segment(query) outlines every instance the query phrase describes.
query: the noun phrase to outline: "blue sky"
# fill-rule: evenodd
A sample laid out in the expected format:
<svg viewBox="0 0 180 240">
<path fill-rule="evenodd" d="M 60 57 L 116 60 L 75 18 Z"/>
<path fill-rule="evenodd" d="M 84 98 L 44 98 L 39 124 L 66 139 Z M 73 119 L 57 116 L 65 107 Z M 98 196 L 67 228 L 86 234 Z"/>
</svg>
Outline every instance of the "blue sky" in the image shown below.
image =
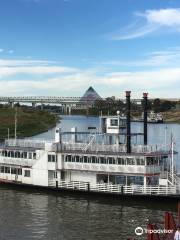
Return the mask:
<svg viewBox="0 0 180 240">
<path fill-rule="evenodd" d="M 95 0 L 0 0 L 0 28 L 1 32 L 0 45 L 0 81 L 3 88 L 0 95 L 30 95 L 81 96 L 88 87 L 92 86 L 104 97 L 113 95 L 122 97 L 125 90 L 131 90 L 134 97 L 141 96 L 143 91 L 148 91 L 151 97 L 179 97 L 180 85 L 180 0 L 174 0 Z"/>
</svg>

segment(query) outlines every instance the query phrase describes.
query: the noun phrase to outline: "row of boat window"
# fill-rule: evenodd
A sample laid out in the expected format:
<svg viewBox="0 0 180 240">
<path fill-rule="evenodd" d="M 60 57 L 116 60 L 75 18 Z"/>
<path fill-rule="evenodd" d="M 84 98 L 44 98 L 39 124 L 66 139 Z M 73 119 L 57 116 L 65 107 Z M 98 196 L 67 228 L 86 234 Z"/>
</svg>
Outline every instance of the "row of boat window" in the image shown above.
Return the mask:
<svg viewBox="0 0 180 240">
<path fill-rule="evenodd" d="M 4 166 L 0 166 L 0 173 L 5 173 L 15 175 L 22 175 L 22 169 L 20 168 L 10 167 Z M 30 177 L 30 170 L 24 170 L 24 177 Z"/>
<path fill-rule="evenodd" d="M 36 153 L 34 152 L 28 152 L 14 151 L 10 151 L 4 150 L 0 152 L 0 155 L 5 157 L 16 158 L 32 159 L 36 159 Z"/>
<path fill-rule="evenodd" d="M 163 162 L 165 158 L 149 157 L 146 158 L 146 162 L 144 158 L 119 158 L 109 157 L 99 156 L 101 157 L 93 156 L 86 156 L 70 155 L 66 155 L 65 158 L 65 162 L 69 162 L 86 163 L 103 164 L 107 164 L 126 165 L 145 165 L 145 163 L 148 165 L 163 165 Z"/>
<path fill-rule="evenodd" d="M 9 167 L 5 166 L 1 166 L 0 168 L 0 172 L 3 173 L 14 174 L 17 175 L 15 174 L 19 175 L 22 175 L 22 169 L 20 168 Z"/>
<path fill-rule="evenodd" d="M 120 158 L 106 157 L 86 156 L 80 156 L 66 155 L 65 160 L 65 162 L 75 162 L 86 163 L 103 164 L 109 164 L 126 165 L 145 165 L 145 160 L 140 158 L 135 160 L 134 158 Z"/>
</svg>

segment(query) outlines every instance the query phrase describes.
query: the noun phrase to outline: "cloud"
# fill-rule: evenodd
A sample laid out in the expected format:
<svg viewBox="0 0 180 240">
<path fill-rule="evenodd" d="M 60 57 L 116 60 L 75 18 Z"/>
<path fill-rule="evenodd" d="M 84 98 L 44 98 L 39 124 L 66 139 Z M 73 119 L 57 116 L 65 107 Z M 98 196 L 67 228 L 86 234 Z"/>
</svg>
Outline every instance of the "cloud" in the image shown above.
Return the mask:
<svg viewBox="0 0 180 240">
<path fill-rule="evenodd" d="M 84 91 L 90 86 L 93 85 L 98 91 L 101 95 L 105 97 L 114 95 L 117 96 L 121 95 L 126 90 L 131 90 L 133 93 L 133 97 L 137 97 L 142 94 L 143 90 L 149 92 L 151 97 L 179 97 L 180 85 L 180 68 L 173 69 L 151 71 L 124 72 L 112 72 L 108 74 L 104 74 L 100 76 L 98 72 L 84 71 L 76 73 L 56 76 L 55 78 L 44 78 L 42 81 L 34 79 L 16 80 L 1 80 L 0 82 L 3 87 L 3 92 L 0 94 L 7 96 L 17 95 L 58 96 L 82 96 Z"/>
<path fill-rule="evenodd" d="M 157 67 L 155 68 L 164 67 L 175 67 L 179 66 L 180 58 L 180 48 L 178 47 L 174 47 L 172 48 L 168 48 L 167 50 L 161 51 L 155 51 L 145 55 L 141 56 L 142 59 L 138 60 L 137 59 L 129 61 L 119 60 L 117 60 L 105 61 L 100 64 L 107 65 L 117 66 L 134 67 Z"/>
<path fill-rule="evenodd" d="M 115 33 L 111 34 L 111 39 L 116 40 L 124 40 L 133 39 L 145 36 L 155 32 L 159 32 L 168 33 L 169 31 L 174 32 L 180 32 L 180 8 L 166 8 L 168 9 L 151 10 L 147 10 L 144 12 L 137 12 L 133 14 L 136 18 L 135 24 L 132 24 L 119 31 Z"/>
<path fill-rule="evenodd" d="M 12 54 L 14 53 L 14 50 L 11 49 L 7 51 L 7 53 Z"/>
<path fill-rule="evenodd" d="M 145 69 L 136 71 L 107 71 L 107 69 L 101 67 L 93 69 L 80 69 L 64 66 L 57 66 L 55 62 L 40 60 L 11 60 L 13 59 L 5 60 L 1 59 L 0 64 L 0 83 L 3 88 L 3 90 L 0 95 L 3 96 L 33 95 L 42 96 L 82 96 L 85 90 L 92 85 L 101 95 L 105 97 L 114 95 L 118 96 L 126 90 L 133 90 L 133 97 L 141 96 L 142 92 L 145 91 L 149 92 L 151 97 L 179 97 L 180 85 L 180 67 L 164 68 L 155 69 L 150 71 Z M 162 52 L 153 52 L 152 56 L 162 55 Z"/>
<path fill-rule="evenodd" d="M 55 62 L 52 62 L 40 60 L 14 60 L 10 59 L 6 60 L 4 59 L 0 59 L 0 78 L 18 75 L 28 74 L 29 75 L 36 75 L 59 74 L 63 74 L 72 73 L 78 71 L 78 69 L 64 66 L 61 66 L 55 65 Z"/>
<path fill-rule="evenodd" d="M 5 50 L 1 48 L 0 50 L 0 54 L 1 53 Z"/>
</svg>

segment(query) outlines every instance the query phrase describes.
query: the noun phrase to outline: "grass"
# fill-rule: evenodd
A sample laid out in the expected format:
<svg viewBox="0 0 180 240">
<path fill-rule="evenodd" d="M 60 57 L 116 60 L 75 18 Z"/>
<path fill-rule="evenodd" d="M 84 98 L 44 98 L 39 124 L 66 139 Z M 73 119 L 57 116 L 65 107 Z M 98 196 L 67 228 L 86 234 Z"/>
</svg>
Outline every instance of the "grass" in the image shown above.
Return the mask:
<svg viewBox="0 0 180 240">
<path fill-rule="evenodd" d="M 58 120 L 57 116 L 48 112 L 34 109 L 30 109 L 26 107 L 18 107 L 17 110 L 17 137 L 27 137 L 35 135 L 46 131 L 51 128 L 55 126 Z M 4 107 L 0 108 L 0 139 L 2 139 L 7 138 L 8 132 L 8 127 L 9 129 L 10 137 L 14 137 L 15 119 L 15 108 L 13 109 L 9 107 Z"/>
<path fill-rule="evenodd" d="M 163 117 L 165 120 L 165 122 L 169 122 L 180 123 L 180 110 L 172 110 L 170 111 L 164 112 L 162 113 Z"/>
</svg>

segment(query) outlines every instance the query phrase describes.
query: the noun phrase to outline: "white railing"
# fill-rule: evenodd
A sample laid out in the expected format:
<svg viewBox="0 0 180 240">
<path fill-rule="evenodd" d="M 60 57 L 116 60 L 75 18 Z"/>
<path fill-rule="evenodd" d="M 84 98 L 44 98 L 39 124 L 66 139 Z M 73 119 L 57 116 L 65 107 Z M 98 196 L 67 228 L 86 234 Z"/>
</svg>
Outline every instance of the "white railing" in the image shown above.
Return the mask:
<svg viewBox="0 0 180 240">
<path fill-rule="evenodd" d="M 98 144 L 93 142 L 88 144 L 82 143 L 72 143 L 68 142 L 66 143 L 62 143 L 61 145 L 61 149 L 67 151 L 76 151 L 81 150 L 92 152 L 114 152 L 112 153 L 126 152 L 126 146 L 124 145 L 115 145 L 117 144 L 112 145 L 102 144 Z M 163 145 L 146 145 L 148 146 L 140 145 L 132 145 L 132 152 L 137 153 L 149 153 L 154 152 L 167 151 Z"/>
<path fill-rule="evenodd" d="M 83 191 L 99 192 L 110 193 L 120 194 L 149 195 L 175 195 L 180 193 L 176 186 L 146 186 L 146 187 L 139 185 L 133 185 L 129 186 L 117 184 L 109 184 L 103 183 L 91 184 L 87 182 L 71 181 L 70 182 L 64 181 L 60 181 L 52 179 L 48 181 L 50 187 L 56 187 L 66 189 L 78 190 Z"/>
<path fill-rule="evenodd" d="M 29 148 L 44 149 L 45 147 L 45 143 L 48 143 L 48 141 L 44 140 L 27 139 L 8 139 L 10 140 L 5 140 L 5 146 L 12 147 L 22 147 Z"/>
</svg>

